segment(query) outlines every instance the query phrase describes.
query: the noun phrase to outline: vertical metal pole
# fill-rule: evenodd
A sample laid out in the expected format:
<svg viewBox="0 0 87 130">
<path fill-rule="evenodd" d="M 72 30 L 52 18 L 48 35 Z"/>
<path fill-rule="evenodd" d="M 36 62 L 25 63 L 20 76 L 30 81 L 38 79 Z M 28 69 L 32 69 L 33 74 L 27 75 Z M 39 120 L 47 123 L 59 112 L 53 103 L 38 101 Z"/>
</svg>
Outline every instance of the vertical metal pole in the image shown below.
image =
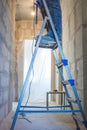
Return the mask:
<svg viewBox="0 0 87 130">
<path fill-rule="evenodd" d="M 23 86 L 21 94 L 19 99 L 18 104 L 14 117 L 11 128 L 10 129 L 10 130 L 14 130 L 14 127 L 18 116 L 18 112 L 19 112 L 22 101 L 26 90 L 29 79 L 31 72 L 35 59 L 37 52 L 41 39 L 44 29 L 45 28 L 48 17 L 45 17 L 44 21 L 42 25 L 42 26 L 38 40 L 33 54 L 29 68 L 28 73 L 27 71 L 27 75 Z"/>
<path fill-rule="evenodd" d="M 49 92 L 47 92 L 46 97 L 46 103 L 47 109 L 48 111 L 49 101 Z"/>
<path fill-rule="evenodd" d="M 63 96 L 62 98 L 63 94 L 62 93 L 58 94 L 61 96 L 61 107 L 63 104 Z"/>
<path fill-rule="evenodd" d="M 63 94 L 63 102 L 64 106 L 66 105 L 65 102 L 65 91 Z M 64 108 L 65 111 L 65 107 Z"/>
</svg>

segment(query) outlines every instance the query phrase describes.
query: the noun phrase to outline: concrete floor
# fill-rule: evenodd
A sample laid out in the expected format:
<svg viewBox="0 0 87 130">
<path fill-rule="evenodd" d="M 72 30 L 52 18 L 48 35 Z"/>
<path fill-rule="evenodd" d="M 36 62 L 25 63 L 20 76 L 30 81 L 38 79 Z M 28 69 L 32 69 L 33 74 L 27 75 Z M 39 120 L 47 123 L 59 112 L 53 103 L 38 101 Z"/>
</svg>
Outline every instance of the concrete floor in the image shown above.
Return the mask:
<svg viewBox="0 0 87 130">
<path fill-rule="evenodd" d="M 27 121 L 23 119 L 18 119 L 15 126 L 15 130 L 76 130 L 75 125 L 72 119 L 70 114 L 27 114 L 26 117 L 30 122 Z M 10 128 L 12 120 L 14 113 L 14 111 L 12 111 L 6 118 L 3 122 L 0 127 L 0 130 L 10 130 Z M 86 130 L 86 129 L 81 126 L 81 130 Z M 21 115 L 18 116 L 21 118 Z"/>
</svg>

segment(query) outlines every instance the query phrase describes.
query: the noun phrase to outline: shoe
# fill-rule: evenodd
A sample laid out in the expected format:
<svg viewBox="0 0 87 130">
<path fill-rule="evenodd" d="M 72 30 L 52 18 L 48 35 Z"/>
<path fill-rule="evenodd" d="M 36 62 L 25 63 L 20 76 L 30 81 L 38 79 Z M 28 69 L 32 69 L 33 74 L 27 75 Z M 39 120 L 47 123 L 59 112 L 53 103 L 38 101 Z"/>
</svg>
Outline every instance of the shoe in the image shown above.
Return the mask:
<svg viewBox="0 0 87 130">
<path fill-rule="evenodd" d="M 41 39 L 39 47 L 43 48 L 56 49 L 57 47 L 57 43 L 53 40 L 55 39 L 47 35 L 45 35 L 41 37 L 43 38 Z M 38 35 L 35 39 L 37 41 L 39 37 Z M 36 43 L 37 43 L 37 42 L 36 41 Z M 35 45 L 36 47 L 36 44 Z"/>
<path fill-rule="evenodd" d="M 53 40 L 55 39 L 53 38 L 48 35 L 43 35 L 45 36 L 42 36 L 40 43 L 41 44 L 50 44 L 57 43 Z M 39 35 L 35 37 L 36 42 L 37 41 L 39 37 Z"/>
</svg>

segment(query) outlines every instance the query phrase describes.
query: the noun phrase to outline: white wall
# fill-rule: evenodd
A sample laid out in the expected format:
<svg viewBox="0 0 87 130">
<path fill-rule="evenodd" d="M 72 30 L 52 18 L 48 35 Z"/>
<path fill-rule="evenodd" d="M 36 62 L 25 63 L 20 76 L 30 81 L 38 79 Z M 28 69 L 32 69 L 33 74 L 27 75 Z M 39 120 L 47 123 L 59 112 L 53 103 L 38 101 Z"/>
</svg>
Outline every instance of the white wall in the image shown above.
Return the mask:
<svg viewBox="0 0 87 130">
<path fill-rule="evenodd" d="M 50 91 L 51 87 L 51 51 L 47 49 L 45 49 L 39 48 L 36 58 L 35 63 L 33 69 L 34 67 L 33 71 L 34 69 L 34 75 L 32 84 L 30 94 L 31 92 L 30 96 L 30 100 L 28 101 L 33 102 L 45 102 L 46 100 L 46 92 L 49 91 Z M 24 43 L 25 41 L 24 46 L 24 79 L 25 79 L 28 68 L 31 60 L 32 54 L 32 42 L 34 41 L 30 40 L 25 40 Z M 28 93 L 29 88 L 27 88 L 25 99 L 27 99 Z M 30 79 L 32 79 L 32 75 L 33 75 L 32 73 Z"/>
</svg>

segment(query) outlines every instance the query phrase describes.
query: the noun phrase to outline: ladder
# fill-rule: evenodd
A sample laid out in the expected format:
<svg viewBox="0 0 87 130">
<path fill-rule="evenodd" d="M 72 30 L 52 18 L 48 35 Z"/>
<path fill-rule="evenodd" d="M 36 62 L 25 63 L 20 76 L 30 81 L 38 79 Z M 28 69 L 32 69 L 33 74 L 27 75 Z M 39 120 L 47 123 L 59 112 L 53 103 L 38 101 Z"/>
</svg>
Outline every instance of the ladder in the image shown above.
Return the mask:
<svg viewBox="0 0 87 130">
<path fill-rule="evenodd" d="M 79 123 L 77 122 L 81 122 L 84 126 L 84 128 L 87 128 L 87 123 L 82 107 L 81 102 L 78 95 L 75 84 L 75 80 L 72 77 L 70 70 L 68 66 L 68 60 L 66 59 L 62 49 L 62 47 L 56 32 L 51 16 L 45 0 L 42 0 L 44 8 L 44 11 L 45 9 L 47 15 L 44 18 L 44 19 L 40 32 L 38 39 L 36 42 L 36 46 L 34 51 L 33 54 L 30 64 L 25 81 L 23 85 L 22 90 L 18 103 L 14 117 L 12 123 L 10 130 L 14 130 L 14 129 L 16 122 L 19 113 L 72 113 L 73 120 L 75 121 L 76 126 L 76 130 L 80 130 Z M 69 104 L 69 109 L 59 110 L 61 109 L 49 110 L 48 111 L 47 107 L 43 106 L 22 106 L 22 103 L 25 93 L 28 83 L 31 73 L 36 56 L 37 52 L 39 47 L 48 48 L 52 49 L 55 58 L 56 64 L 56 66 L 58 70 L 62 80 L 62 83 L 64 87 L 66 94 L 67 100 Z M 41 38 L 45 28 L 48 21 L 49 21 L 50 24 L 55 37 L 55 43 L 51 44 L 50 43 L 44 44 L 45 43 L 40 44 Z M 63 65 L 66 71 L 67 77 L 68 75 L 68 80 L 65 80 L 62 70 L 62 69 Z M 71 89 L 73 92 L 75 99 L 70 98 L 69 87 L 70 85 Z M 61 57 L 61 60 L 58 59 L 58 57 L 56 49 L 58 47 Z M 44 110 L 32 110 L 28 108 L 47 108 Z M 78 108 L 79 109 L 74 109 L 74 105 L 72 104 L 77 104 Z M 75 114 L 78 113 L 81 115 L 81 119 L 79 119 L 77 115 Z M 68 106 L 64 106 L 62 107 L 66 107 Z M 53 107 L 48 107 L 51 108 Z"/>
</svg>

